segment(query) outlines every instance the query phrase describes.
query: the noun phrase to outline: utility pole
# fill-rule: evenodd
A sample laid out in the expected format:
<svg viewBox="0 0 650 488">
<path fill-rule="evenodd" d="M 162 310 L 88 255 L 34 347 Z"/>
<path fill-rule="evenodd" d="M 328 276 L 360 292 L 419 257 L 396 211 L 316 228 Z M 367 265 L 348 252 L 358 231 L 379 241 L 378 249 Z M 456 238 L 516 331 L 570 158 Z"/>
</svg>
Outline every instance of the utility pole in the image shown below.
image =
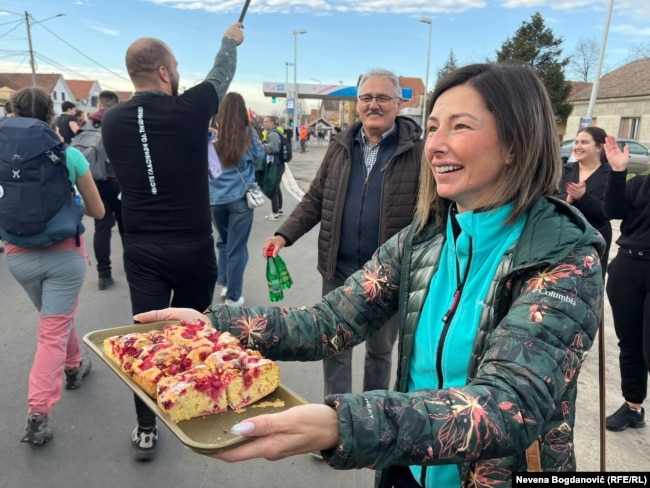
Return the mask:
<svg viewBox="0 0 650 488">
<path fill-rule="evenodd" d="M 581 122 L 581 126 L 587 125 L 591 125 L 591 122 L 597 99 L 599 88 L 601 71 L 606 48 L 607 40 L 611 18 L 614 0 L 610 0 L 603 35 L 601 43 L 598 63 L 591 94 L 586 120 L 582 122 L 589 122 L 583 125 Z"/>
<path fill-rule="evenodd" d="M 25 17 L 27 29 L 28 43 L 29 45 L 30 63 L 32 75 L 32 86 L 35 87 L 37 86 L 35 64 L 32 43 L 30 26 L 29 13 L 25 10 Z"/>
<path fill-rule="evenodd" d="M 34 58 L 34 54 L 31 35 L 31 28 L 30 17 L 29 13 L 25 10 L 25 18 L 27 30 L 28 44 L 29 45 L 30 63 L 32 75 L 32 86 L 35 87 L 37 86 L 36 75 L 36 68 Z M 33 23 L 34 24 L 38 24 L 54 18 L 65 16 L 66 15 L 61 13 L 56 15 Z"/>
</svg>

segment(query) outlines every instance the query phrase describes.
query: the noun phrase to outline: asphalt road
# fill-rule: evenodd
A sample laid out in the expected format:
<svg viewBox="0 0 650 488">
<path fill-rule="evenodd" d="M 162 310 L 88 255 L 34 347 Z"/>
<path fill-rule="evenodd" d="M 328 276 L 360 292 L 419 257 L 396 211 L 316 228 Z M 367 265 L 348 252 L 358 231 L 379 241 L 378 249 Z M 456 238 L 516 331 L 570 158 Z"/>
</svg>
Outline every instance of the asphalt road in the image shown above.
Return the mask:
<svg viewBox="0 0 650 488">
<path fill-rule="evenodd" d="M 9 273 L 0 254 L 0 309 L 3 333 L 0 342 L 0 370 L 5 372 L 0 383 L 0 432 L 4 433 L 0 446 L 0 488 L 16 488 L 42 486 L 54 488 L 86 487 L 99 488 L 154 486 L 249 488 L 255 486 L 274 488 L 302 488 L 316 485 L 348 488 L 371 487 L 374 472 L 367 470 L 338 472 L 306 455 L 275 462 L 260 460 L 231 465 L 188 451 L 165 427 L 161 427 L 157 459 L 148 463 L 137 462 L 131 459 L 130 434 L 135 424 L 132 395 L 118 377 L 93 354 L 93 370 L 80 390 L 64 391 L 61 401 L 54 407 L 51 418 L 54 438 L 47 446 L 35 447 L 20 443 L 26 415 L 27 380 L 35 347 L 36 314 L 25 293 Z M 91 331 L 132 324 L 127 284 L 121 264 L 121 247 L 115 229 L 113 241 L 115 287 L 99 292 L 91 246 L 88 273 L 81 293 L 76 322 L 80 337 Z M 581 372 L 575 444 L 579 471 L 599 471 L 598 349 L 595 345 Z M 319 300 L 321 279 L 316 270 L 316 229 L 282 252 L 295 284 L 286 294 L 283 304 L 290 306 L 310 305 Z M 249 241 L 250 260 L 245 275 L 244 294 L 247 305 L 268 305 L 261 244 L 280 224 L 262 218 L 271 211 L 268 200 L 264 207 L 256 209 L 252 234 Z M 620 433 L 607 433 L 607 471 L 644 471 L 650 469 L 650 438 L 647 429 L 630 430 Z M 294 150 L 294 159 L 289 166 L 296 183 L 287 174 L 284 209 L 289 214 L 297 202 L 288 189 L 292 188 L 297 198 L 309 186 L 326 148 L 313 144 L 305 155 Z M 322 401 L 322 375 L 320 363 L 281 363 L 282 383 L 314 403 Z M 607 413 L 614 411 L 622 401 L 618 385 L 617 348 L 608 306 L 605 329 L 606 349 Z M 355 389 L 359 391 L 363 348 L 355 352 Z M 86 238 L 91 243 L 93 223 L 88 220 Z"/>
</svg>

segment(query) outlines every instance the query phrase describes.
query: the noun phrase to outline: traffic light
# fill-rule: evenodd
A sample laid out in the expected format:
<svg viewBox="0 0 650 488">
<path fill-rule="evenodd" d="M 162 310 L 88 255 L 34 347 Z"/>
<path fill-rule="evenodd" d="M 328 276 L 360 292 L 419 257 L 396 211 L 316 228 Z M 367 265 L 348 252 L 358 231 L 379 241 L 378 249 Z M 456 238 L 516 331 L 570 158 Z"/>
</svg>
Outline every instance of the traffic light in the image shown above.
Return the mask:
<svg viewBox="0 0 650 488">
<path fill-rule="evenodd" d="M 276 97 L 272 97 L 272 103 L 276 103 L 277 99 L 276 101 Z"/>
<path fill-rule="evenodd" d="M 292 118 L 290 121 L 290 127 L 293 128 L 294 126 L 294 122 Z"/>
</svg>

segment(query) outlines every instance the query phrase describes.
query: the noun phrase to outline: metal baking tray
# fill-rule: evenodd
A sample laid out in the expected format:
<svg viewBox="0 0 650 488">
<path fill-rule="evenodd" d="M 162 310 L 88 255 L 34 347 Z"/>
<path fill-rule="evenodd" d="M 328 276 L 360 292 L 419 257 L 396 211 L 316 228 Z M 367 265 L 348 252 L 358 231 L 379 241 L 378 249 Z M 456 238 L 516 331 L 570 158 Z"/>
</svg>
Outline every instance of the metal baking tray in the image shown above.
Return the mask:
<svg viewBox="0 0 650 488">
<path fill-rule="evenodd" d="M 282 385 L 274 392 L 261 400 L 245 408 L 243 412 L 238 413 L 229 408 L 226 412 L 200 417 L 177 423 L 173 422 L 159 407 L 154 399 L 150 397 L 134 382 L 104 353 L 103 346 L 104 338 L 132 333 L 140 333 L 163 329 L 165 325 L 178 324 L 178 321 L 162 321 L 153 323 L 139 324 L 95 331 L 87 333 L 83 338 L 83 342 L 103 360 L 134 393 L 140 397 L 157 416 L 182 443 L 197 453 L 208 455 L 217 454 L 247 442 L 249 438 L 231 434 L 230 429 L 233 425 L 251 417 L 263 414 L 277 413 L 298 405 L 307 404 L 306 400 L 289 389 Z M 261 408 L 254 408 L 255 405 L 264 402 L 273 402 L 281 399 L 284 403 L 283 407 L 266 406 Z"/>
</svg>

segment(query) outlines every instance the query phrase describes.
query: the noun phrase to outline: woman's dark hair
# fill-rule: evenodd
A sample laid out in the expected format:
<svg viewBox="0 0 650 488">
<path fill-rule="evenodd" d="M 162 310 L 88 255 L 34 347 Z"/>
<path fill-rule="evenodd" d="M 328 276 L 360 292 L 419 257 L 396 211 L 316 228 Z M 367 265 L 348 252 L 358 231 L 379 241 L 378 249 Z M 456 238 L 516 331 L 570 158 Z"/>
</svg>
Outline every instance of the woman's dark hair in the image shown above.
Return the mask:
<svg viewBox="0 0 650 488">
<path fill-rule="evenodd" d="M 228 92 L 220 104 L 217 116 L 218 136 L 215 146 L 220 159 L 221 163 L 224 168 L 235 168 L 239 162 L 251 143 L 252 137 L 252 129 L 248 118 L 248 114 L 244 99 L 238 92 Z"/>
<path fill-rule="evenodd" d="M 576 135 L 582 132 L 586 132 L 591 135 L 597 147 L 601 148 L 600 159 L 601 163 L 606 163 L 607 160 L 604 148 L 605 142 L 607 135 L 606 131 L 599 127 L 595 126 L 589 126 L 587 127 L 583 127 L 579 129 Z"/>
<path fill-rule="evenodd" d="M 458 69 L 445 76 L 437 85 L 427 107 L 430 114 L 438 98 L 449 89 L 462 85 L 472 86 L 481 94 L 487 108 L 494 115 L 498 138 L 511 162 L 504 166 L 503 174 L 490 202 L 484 209 L 495 208 L 509 202 L 513 202 L 513 210 L 507 221 L 512 223 L 528 211 L 538 196 L 555 194 L 560 183 L 562 167 L 554 111 L 545 87 L 534 70 L 524 62 L 512 61 L 498 64 L 473 64 Z M 445 221 L 451 201 L 437 195 L 436 182 L 431 169 L 423 153 L 423 161 L 420 180 L 420 188 L 416 211 L 417 229 L 421 230 L 432 215 L 439 224 Z"/>
<path fill-rule="evenodd" d="M 51 124 L 55 117 L 53 103 L 51 97 L 42 89 L 34 87 L 28 87 L 20 90 L 14 94 L 11 100 L 15 116 L 36 118 L 45 122 Z"/>
</svg>

